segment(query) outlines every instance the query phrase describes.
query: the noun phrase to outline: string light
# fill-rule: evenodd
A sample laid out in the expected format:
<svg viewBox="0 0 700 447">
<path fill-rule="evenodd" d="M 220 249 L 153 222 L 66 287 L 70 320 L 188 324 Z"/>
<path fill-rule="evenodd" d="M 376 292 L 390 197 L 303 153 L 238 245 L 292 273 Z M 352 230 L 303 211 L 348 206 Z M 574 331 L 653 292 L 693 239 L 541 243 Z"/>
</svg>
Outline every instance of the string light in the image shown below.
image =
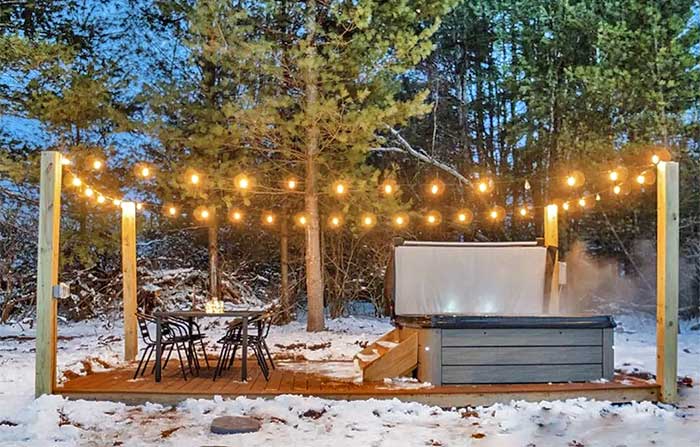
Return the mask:
<svg viewBox="0 0 700 447">
<path fill-rule="evenodd" d="M 473 220 L 473 214 L 470 210 L 466 209 L 462 209 L 457 212 L 455 216 L 455 222 L 460 225 L 469 225 Z"/>
<path fill-rule="evenodd" d="M 531 185 L 530 183 L 526 178 L 524 185 L 524 189 L 527 191 L 529 191 L 531 189 Z"/>
<path fill-rule="evenodd" d="M 492 219 L 494 219 L 494 220 L 498 218 L 498 212 L 495 210 L 491 210 L 489 214 Z"/>
<path fill-rule="evenodd" d="M 192 173 L 190 176 L 190 183 L 194 185 L 198 185 L 200 183 L 201 179 L 199 174 L 197 173 Z"/>
<path fill-rule="evenodd" d="M 275 218 L 274 214 L 270 213 L 265 213 L 263 216 L 263 222 L 268 225 L 274 224 Z"/>
<path fill-rule="evenodd" d="M 409 218 L 407 214 L 403 213 L 398 213 L 393 216 L 392 219 L 393 224 L 398 227 L 403 227 L 407 225 L 409 221 Z"/>
<path fill-rule="evenodd" d="M 168 214 L 171 216 L 175 216 L 177 213 L 177 208 L 173 206 L 170 206 L 168 209 Z"/>
<path fill-rule="evenodd" d="M 430 212 L 426 214 L 425 220 L 428 225 L 433 226 L 437 225 L 441 222 L 442 218 L 439 212 L 435 211 L 430 211 Z"/>
<path fill-rule="evenodd" d="M 304 227 L 308 224 L 309 218 L 307 214 L 303 212 L 299 212 L 295 217 L 295 221 L 299 226 Z"/>
<path fill-rule="evenodd" d="M 68 166 L 72 163 L 70 159 L 64 156 L 62 156 L 61 159 L 61 164 L 64 166 Z"/>
<path fill-rule="evenodd" d="M 619 173 L 616 171 L 611 171 L 609 174 L 609 179 L 614 182 L 618 181 L 619 179 Z"/>
<path fill-rule="evenodd" d="M 566 178 L 566 184 L 570 187 L 578 187 L 584 185 L 585 181 L 585 175 L 580 171 L 577 170 L 570 173 Z"/>
<path fill-rule="evenodd" d="M 478 188 L 479 192 L 483 193 L 487 192 L 488 188 L 488 184 L 486 182 L 482 181 L 480 183 L 479 181 Z"/>
<path fill-rule="evenodd" d="M 596 202 L 597 201 L 601 201 L 601 196 L 598 192 L 595 197 Z"/>
<path fill-rule="evenodd" d="M 342 215 L 339 213 L 334 213 L 329 216 L 328 221 L 328 225 L 333 228 L 338 228 L 342 226 L 343 220 Z"/>
<path fill-rule="evenodd" d="M 146 178 L 150 177 L 151 173 L 151 171 L 149 167 L 142 167 L 140 171 L 140 173 L 142 177 Z"/>
<path fill-rule="evenodd" d="M 428 191 L 429 195 L 436 196 L 442 194 L 445 188 L 445 184 L 439 179 L 434 179 L 428 186 Z"/>
<path fill-rule="evenodd" d="M 241 222 L 243 218 L 243 214 L 240 210 L 234 209 L 236 210 L 232 210 L 230 214 L 230 220 L 233 222 Z"/>
<path fill-rule="evenodd" d="M 247 175 L 242 173 L 242 174 L 237 175 L 234 179 L 234 183 L 237 188 L 242 191 L 248 191 L 252 186 L 252 179 L 247 176 Z"/>
<path fill-rule="evenodd" d="M 113 201 L 112 202 L 114 206 L 120 206 L 122 202 L 120 199 L 113 199 Z"/>
<path fill-rule="evenodd" d="M 636 178 L 637 183 L 641 185 L 644 185 L 646 180 L 644 174 L 639 174 Z"/>
<path fill-rule="evenodd" d="M 72 179 L 72 182 L 71 182 L 73 186 L 78 187 L 82 185 L 82 181 L 78 177 L 74 176 Z"/>
<path fill-rule="evenodd" d="M 95 159 L 92 164 L 92 168 L 97 171 L 98 170 L 99 170 L 103 167 L 103 163 L 101 160 Z"/>
<path fill-rule="evenodd" d="M 344 182 L 340 181 L 338 181 L 334 183 L 332 187 L 333 191 L 336 195 L 340 196 L 344 195 L 347 191 L 347 186 Z"/>
<path fill-rule="evenodd" d="M 105 199 L 106 200 L 104 196 L 102 195 L 98 195 L 97 200 L 98 203 L 101 204 L 105 203 Z"/>
<path fill-rule="evenodd" d="M 391 195 L 397 191 L 398 187 L 396 183 L 393 179 L 387 179 L 382 183 L 381 188 L 382 193 L 386 195 Z"/>
<path fill-rule="evenodd" d="M 614 194 L 619 195 L 621 193 L 622 189 L 619 185 L 615 185 L 612 190 Z"/>
<path fill-rule="evenodd" d="M 661 160 L 659 155 L 655 154 L 654 153 L 651 157 L 651 160 L 652 164 L 657 165 Z"/>
<path fill-rule="evenodd" d="M 585 208 L 586 204 L 586 202 L 585 198 L 580 198 L 578 201 L 578 205 L 583 208 Z"/>
<path fill-rule="evenodd" d="M 296 189 L 296 188 L 298 184 L 297 180 L 295 178 L 291 178 L 286 181 L 286 188 L 292 190 Z"/>
<path fill-rule="evenodd" d="M 377 220 L 375 215 L 371 213 L 363 213 L 360 220 L 361 221 L 361 225 L 366 228 L 370 228 L 376 225 Z"/>
<path fill-rule="evenodd" d="M 526 217 L 528 215 L 528 211 L 526 207 L 522 207 L 519 209 L 519 213 L 521 217 Z"/>
<path fill-rule="evenodd" d="M 562 205 L 563 210 L 568 211 L 570 207 L 570 205 L 568 201 L 566 203 L 565 201 Z"/>
<path fill-rule="evenodd" d="M 84 192 L 85 196 L 90 197 L 92 197 L 94 193 L 93 189 L 89 187 L 84 190 Z"/>
<path fill-rule="evenodd" d="M 576 178 L 573 176 L 568 176 L 566 180 L 567 184 L 567 185 L 572 187 L 576 185 Z"/>
<path fill-rule="evenodd" d="M 141 210 L 143 210 L 144 206 L 142 202 L 141 204 L 140 202 L 136 204 L 136 209 L 140 211 Z"/>
</svg>

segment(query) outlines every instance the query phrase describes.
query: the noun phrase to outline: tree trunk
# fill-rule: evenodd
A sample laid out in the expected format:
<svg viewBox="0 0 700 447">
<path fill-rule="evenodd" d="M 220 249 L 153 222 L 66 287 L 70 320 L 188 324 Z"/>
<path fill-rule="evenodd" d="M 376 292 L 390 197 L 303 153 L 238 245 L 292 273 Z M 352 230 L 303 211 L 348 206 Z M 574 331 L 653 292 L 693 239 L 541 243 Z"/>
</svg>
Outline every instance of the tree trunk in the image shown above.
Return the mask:
<svg viewBox="0 0 700 447">
<path fill-rule="evenodd" d="M 280 274 L 281 278 L 280 291 L 280 297 L 284 313 L 282 317 L 283 322 L 287 322 L 291 319 L 292 309 L 291 296 L 289 288 L 289 278 L 288 269 L 289 265 L 288 248 L 288 234 L 287 219 L 283 218 L 281 221 L 280 236 Z"/>
<path fill-rule="evenodd" d="M 320 131 L 315 117 L 315 113 L 318 103 L 318 80 L 314 65 L 316 59 L 315 36 L 316 26 L 316 1 L 308 1 L 306 63 L 304 68 L 305 94 L 305 111 L 307 122 L 305 145 L 305 207 L 309 222 L 306 228 L 306 251 L 305 258 L 308 314 L 307 325 L 307 332 L 320 331 L 324 329 L 324 290 L 322 270 L 320 231 L 320 220 L 318 202 L 317 179 L 318 172 L 317 159 L 319 147 Z"/>
<path fill-rule="evenodd" d="M 209 264 L 209 292 L 210 298 L 215 297 L 220 298 L 219 260 L 218 253 L 218 223 L 216 211 L 212 209 L 211 214 L 211 220 L 208 229 L 208 242 Z"/>
</svg>

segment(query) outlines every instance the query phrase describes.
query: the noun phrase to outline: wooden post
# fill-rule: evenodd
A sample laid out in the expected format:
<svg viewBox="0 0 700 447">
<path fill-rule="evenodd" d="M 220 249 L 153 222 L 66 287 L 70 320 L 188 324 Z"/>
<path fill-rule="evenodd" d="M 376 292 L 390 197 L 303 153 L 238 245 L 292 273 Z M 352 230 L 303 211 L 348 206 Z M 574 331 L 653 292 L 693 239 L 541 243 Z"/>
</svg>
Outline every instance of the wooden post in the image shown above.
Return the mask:
<svg viewBox="0 0 700 447">
<path fill-rule="evenodd" d="M 657 167 L 657 302 L 656 318 L 657 322 L 657 362 L 656 379 L 661 388 L 660 400 L 669 403 L 677 402 L 677 350 L 679 283 L 679 167 L 677 162 L 660 162 Z"/>
<path fill-rule="evenodd" d="M 59 257 L 62 166 L 60 152 L 47 151 L 41 153 L 40 190 L 38 244 L 37 282 L 36 351 L 35 378 L 35 393 L 36 397 L 53 392 L 56 382 L 57 303 L 53 296 L 53 286 L 58 283 L 58 273 Z"/>
<path fill-rule="evenodd" d="M 559 242 L 558 235 L 558 207 L 554 203 L 545 207 L 544 220 L 544 243 L 547 248 L 547 270 L 548 274 L 545 283 L 546 288 L 545 293 L 548 298 L 545 303 L 546 307 L 545 311 L 550 314 L 558 314 L 560 309 L 559 290 L 559 271 L 558 260 L 559 262 L 558 249 Z"/>
<path fill-rule="evenodd" d="M 135 314 L 137 311 L 137 283 L 136 260 L 136 227 L 135 223 L 136 213 L 136 207 L 134 202 L 122 202 L 122 262 L 123 284 L 124 352 L 124 358 L 128 361 L 134 360 L 137 356 L 138 348 L 137 320 Z"/>
</svg>

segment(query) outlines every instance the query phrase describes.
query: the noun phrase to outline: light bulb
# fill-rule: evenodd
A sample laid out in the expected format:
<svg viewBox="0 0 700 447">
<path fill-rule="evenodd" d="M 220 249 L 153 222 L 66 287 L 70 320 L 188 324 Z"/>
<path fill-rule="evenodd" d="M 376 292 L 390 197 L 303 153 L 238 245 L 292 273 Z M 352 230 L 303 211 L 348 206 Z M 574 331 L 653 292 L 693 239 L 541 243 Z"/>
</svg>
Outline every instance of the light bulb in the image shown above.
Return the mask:
<svg viewBox="0 0 700 447">
<path fill-rule="evenodd" d="M 85 189 L 84 194 L 88 197 L 92 197 L 94 193 L 93 189 L 92 189 L 89 187 Z"/>
<path fill-rule="evenodd" d="M 195 173 L 190 176 L 190 180 L 191 184 L 195 185 L 199 184 L 200 180 L 200 176 L 197 174 Z"/>
<path fill-rule="evenodd" d="M 576 178 L 573 176 L 568 176 L 566 181 L 568 186 L 575 186 L 576 184 Z"/>
<path fill-rule="evenodd" d="M 172 207 L 169 207 L 168 212 L 171 216 L 175 216 L 177 212 L 177 210 L 174 206 L 170 206 Z"/>
<path fill-rule="evenodd" d="M 105 201 L 105 197 L 101 195 L 98 195 L 97 200 L 97 201 L 99 204 L 103 204 Z"/>
<path fill-rule="evenodd" d="M 490 213 L 490 217 L 493 219 L 496 219 L 498 216 L 498 212 L 496 210 L 492 210 Z"/>
<path fill-rule="evenodd" d="M 528 213 L 526 208 L 525 207 L 521 207 L 523 208 L 520 208 L 519 212 L 521 216 L 525 217 L 527 214 Z"/>
<path fill-rule="evenodd" d="M 585 198 L 580 198 L 578 201 L 578 203 L 580 207 L 584 207 L 586 206 L 586 202 Z"/>
<path fill-rule="evenodd" d="M 247 178 L 241 178 L 239 181 L 239 187 L 242 189 L 247 189 L 249 186 L 249 182 Z"/>
<path fill-rule="evenodd" d="M 565 202 L 562 204 L 562 208 L 566 211 L 568 211 L 570 207 L 569 202 Z"/>
<path fill-rule="evenodd" d="M 62 156 L 61 159 L 61 164 L 65 166 L 70 165 L 71 165 L 71 160 L 68 158 L 64 156 Z"/>
<path fill-rule="evenodd" d="M 660 158 L 657 154 L 653 154 L 651 158 L 651 162 L 656 165 L 657 164 L 660 162 Z"/>
<path fill-rule="evenodd" d="M 387 194 L 391 194 L 393 192 L 393 188 L 391 184 L 386 184 L 384 187 L 384 192 Z"/>
<path fill-rule="evenodd" d="M 643 185 L 645 182 L 645 176 L 642 174 L 641 174 L 637 176 L 636 181 L 641 185 Z"/>
<path fill-rule="evenodd" d="M 619 179 L 619 175 L 617 171 L 612 171 L 609 173 L 609 177 L 611 181 L 616 181 Z"/>
<path fill-rule="evenodd" d="M 292 179 L 290 179 L 287 181 L 287 185 L 288 189 L 295 189 L 297 185 L 297 184 L 296 180 Z"/>
<path fill-rule="evenodd" d="M 92 166 L 94 170 L 99 170 L 101 169 L 103 165 L 102 161 L 98 160 L 94 160 Z"/>
<path fill-rule="evenodd" d="M 269 214 L 265 216 L 265 222 L 269 224 L 272 224 L 274 221 L 274 216 L 270 214 Z"/>
<path fill-rule="evenodd" d="M 439 186 L 436 184 L 432 184 L 431 187 L 431 193 L 434 194 L 438 194 L 439 190 Z"/>
<path fill-rule="evenodd" d="M 597 201 L 601 201 L 601 197 L 599 193 L 597 193 L 595 197 L 596 202 Z"/>
<path fill-rule="evenodd" d="M 241 212 L 236 210 L 231 213 L 231 218 L 234 222 L 238 222 L 242 220 L 242 216 L 243 217 Z"/>
<path fill-rule="evenodd" d="M 78 177 L 73 177 L 72 181 L 72 185 L 77 187 L 81 186 L 82 182 Z"/>
<path fill-rule="evenodd" d="M 613 193 L 616 194 L 616 195 L 621 193 L 621 187 L 619 185 L 615 185 L 613 188 Z"/>
<path fill-rule="evenodd" d="M 200 213 L 202 219 L 208 219 L 210 215 L 209 211 L 205 209 L 201 211 L 201 215 Z"/>
<path fill-rule="evenodd" d="M 137 203 L 136 205 L 136 209 L 138 210 L 142 210 L 144 206 L 142 203 Z"/>
<path fill-rule="evenodd" d="M 488 188 L 488 186 L 486 182 L 480 182 L 478 185 L 478 190 L 482 193 L 486 192 Z"/>
<path fill-rule="evenodd" d="M 120 206 L 122 202 L 120 199 L 113 199 L 113 205 L 118 206 Z"/>
<path fill-rule="evenodd" d="M 151 172 L 149 167 L 143 167 L 141 170 L 141 175 L 144 177 L 149 177 Z"/>
</svg>

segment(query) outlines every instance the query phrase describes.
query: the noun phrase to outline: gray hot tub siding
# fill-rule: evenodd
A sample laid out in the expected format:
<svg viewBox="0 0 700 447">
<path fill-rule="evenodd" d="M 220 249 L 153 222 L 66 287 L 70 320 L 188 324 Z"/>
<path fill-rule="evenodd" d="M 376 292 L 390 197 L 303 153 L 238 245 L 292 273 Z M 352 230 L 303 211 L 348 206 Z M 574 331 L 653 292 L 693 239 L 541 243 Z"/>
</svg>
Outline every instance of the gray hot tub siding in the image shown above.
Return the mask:
<svg viewBox="0 0 700 447">
<path fill-rule="evenodd" d="M 398 316 L 395 321 L 403 330 L 418 333 L 419 345 L 418 379 L 437 385 L 499 383 L 581 382 L 602 379 L 612 380 L 614 372 L 613 349 L 613 334 L 614 322 L 610 316 L 576 317 L 542 316 L 523 317 L 493 316 Z"/>
</svg>

